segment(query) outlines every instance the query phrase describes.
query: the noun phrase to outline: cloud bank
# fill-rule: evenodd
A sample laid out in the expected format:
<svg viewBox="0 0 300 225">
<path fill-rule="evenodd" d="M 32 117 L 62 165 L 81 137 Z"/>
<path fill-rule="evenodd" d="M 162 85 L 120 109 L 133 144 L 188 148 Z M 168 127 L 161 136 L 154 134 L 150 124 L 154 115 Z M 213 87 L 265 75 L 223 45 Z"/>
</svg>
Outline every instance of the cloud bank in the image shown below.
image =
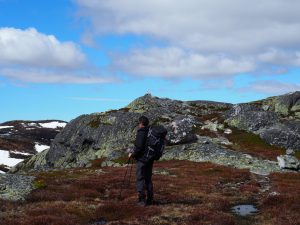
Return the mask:
<svg viewBox="0 0 300 225">
<path fill-rule="evenodd" d="M 294 0 L 268 0 L 264 1 L 258 0 L 249 1 L 245 0 L 167 0 L 163 1 L 157 0 L 150 1 L 128 0 L 75 0 L 79 8 L 79 16 L 89 19 L 93 33 L 97 35 L 113 34 L 122 35 L 129 34 L 146 36 L 163 43 L 163 46 L 151 46 L 147 49 L 143 48 L 136 48 L 126 54 L 114 55 L 114 68 L 136 75 L 149 76 L 158 76 L 166 78 L 189 76 L 199 78 L 207 78 L 213 76 L 233 76 L 239 73 L 259 72 L 275 66 L 281 71 L 279 67 L 300 67 L 300 1 Z"/>
<path fill-rule="evenodd" d="M 83 84 L 98 83 L 115 82 L 113 78 L 89 74 L 88 63 L 85 54 L 80 50 L 79 46 L 72 42 L 62 42 L 52 35 L 47 35 L 39 32 L 33 28 L 29 28 L 24 30 L 13 28 L 0 28 L 0 76 L 3 76 L 13 80 L 34 83 L 79 83 Z"/>
</svg>

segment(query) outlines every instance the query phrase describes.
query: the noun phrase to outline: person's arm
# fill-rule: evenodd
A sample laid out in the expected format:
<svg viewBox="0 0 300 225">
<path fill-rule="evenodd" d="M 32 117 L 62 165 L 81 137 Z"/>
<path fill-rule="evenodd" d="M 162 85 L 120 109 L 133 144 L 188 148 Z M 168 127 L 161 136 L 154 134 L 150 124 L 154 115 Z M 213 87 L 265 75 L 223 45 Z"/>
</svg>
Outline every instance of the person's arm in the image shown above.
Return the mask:
<svg viewBox="0 0 300 225">
<path fill-rule="evenodd" d="M 146 139 L 145 136 L 145 132 L 137 132 L 135 143 L 135 145 L 132 155 L 132 157 L 134 157 L 140 153 L 140 152 L 144 151 Z"/>
</svg>

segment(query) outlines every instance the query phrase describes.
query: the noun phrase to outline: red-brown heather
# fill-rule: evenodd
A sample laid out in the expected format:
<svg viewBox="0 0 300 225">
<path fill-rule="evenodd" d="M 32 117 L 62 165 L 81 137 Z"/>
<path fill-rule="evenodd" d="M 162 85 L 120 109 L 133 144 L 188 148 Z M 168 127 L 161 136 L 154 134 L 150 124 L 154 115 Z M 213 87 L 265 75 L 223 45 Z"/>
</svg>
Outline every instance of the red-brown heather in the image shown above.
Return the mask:
<svg viewBox="0 0 300 225">
<path fill-rule="evenodd" d="M 144 207 L 136 205 L 136 194 L 133 174 L 130 186 L 125 186 L 120 200 L 119 195 L 126 167 L 97 167 L 96 161 L 91 169 L 70 169 L 58 171 L 33 173 L 37 176 L 36 184 L 39 188 L 32 192 L 25 202 L 14 202 L 0 201 L 0 224 L 11 225 L 44 225 L 119 224 L 179 224 L 236 225 L 240 224 L 245 225 L 251 224 L 294 225 L 300 224 L 299 212 L 300 196 L 299 188 L 300 184 L 300 174 L 292 173 L 278 174 L 270 174 L 270 191 L 261 192 L 261 187 L 256 175 L 251 174 L 248 170 L 243 170 L 207 163 L 200 163 L 185 161 L 163 161 L 154 164 L 154 170 L 168 172 L 162 173 L 155 172 L 153 177 L 156 205 Z M 235 204 L 253 204 L 260 210 L 257 214 L 244 217 L 234 215 L 230 209 Z M 280 195 L 271 195 L 275 191 Z"/>
</svg>

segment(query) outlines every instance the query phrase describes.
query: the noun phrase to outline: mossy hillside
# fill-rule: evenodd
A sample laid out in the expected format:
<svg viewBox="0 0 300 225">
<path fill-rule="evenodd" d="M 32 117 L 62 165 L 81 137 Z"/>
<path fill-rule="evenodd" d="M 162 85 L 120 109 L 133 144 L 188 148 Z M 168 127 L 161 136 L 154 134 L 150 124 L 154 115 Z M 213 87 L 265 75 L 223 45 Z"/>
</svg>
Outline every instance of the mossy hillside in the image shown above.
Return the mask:
<svg viewBox="0 0 300 225">
<path fill-rule="evenodd" d="M 260 157 L 267 159 L 276 160 L 276 157 L 280 155 L 285 154 L 285 150 L 286 149 L 275 146 L 273 146 L 264 141 L 260 136 L 253 133 L 248 132 L 232 127 L 231 126 L 232 132 L 233 130 L 232 134 L 225 134 L 225 135 L 234 145 L 231 147 L 235 150 L 244 152 L 255 156 Z"/>
</svg>

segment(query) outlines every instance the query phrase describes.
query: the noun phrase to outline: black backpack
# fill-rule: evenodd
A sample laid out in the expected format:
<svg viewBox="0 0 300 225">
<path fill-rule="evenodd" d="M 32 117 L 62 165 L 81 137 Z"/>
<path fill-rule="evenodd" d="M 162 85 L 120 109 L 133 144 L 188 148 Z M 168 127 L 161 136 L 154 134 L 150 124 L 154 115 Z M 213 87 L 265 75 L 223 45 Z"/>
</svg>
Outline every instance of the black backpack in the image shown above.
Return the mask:
<svg viewBox="0 0 300 225">
<path fill-rule="evenodd" d="M 147 161 L 154 160 L 158 160 L 162 157 L 165 146 L 165 140 L 167 133 L 167 131 L 165 127 L 161 126 L 153 126 L 149 128 L 149 129 L 147 137 L 145 153 L 144 154 L 144 161 L 149 162 Z"/>
</svg>

